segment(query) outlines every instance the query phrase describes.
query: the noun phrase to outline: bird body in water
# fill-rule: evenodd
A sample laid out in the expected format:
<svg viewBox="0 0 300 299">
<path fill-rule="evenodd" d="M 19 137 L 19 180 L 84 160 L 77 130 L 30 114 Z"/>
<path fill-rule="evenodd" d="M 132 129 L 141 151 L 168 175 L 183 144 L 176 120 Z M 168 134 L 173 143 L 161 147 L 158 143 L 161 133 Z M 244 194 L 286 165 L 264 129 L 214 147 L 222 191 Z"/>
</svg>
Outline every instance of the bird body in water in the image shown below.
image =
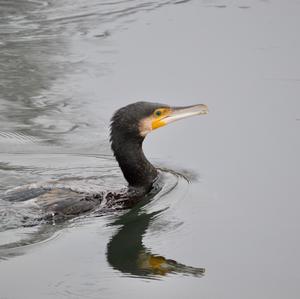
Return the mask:
<svg viewBox="0 0 300 299">
<path fill-rule="evenodd" d="M 131 207 L 154 189 L 155 183 L 159 177 L 159 171 L 149 162 L 145 156 L 142 148 L 143 142 L 147 134 L 154 130 L 177 120 L 183 119 L 194 115 L 207 114 L 208 110 L 207 106 L 202 104 L 184 107 L 172 107 L 163 104 L 147 102 L 136 102 L 119 109 L 114 114 L 111 120 L 111 127 L 110 136 L 111 148 L 123 174 L 128 183 L 128 188 L 119 192 L 105 192 L 98 194 L 83 194 L 66 190 L 46 190 L 36 198 L 36 203 L 46 211 L 46 219 L 55 217 L 56 219 L 74 217 L 93 210 L 100 206 L 105 199 L 105 205 L 103 210 L 112 206 L 116 207 L 125 208 Z"/>
<path fill-rule="evenodd" d="M 206 114 L 208 111 L 207 106 L 201 104 L 187 107 L 171 107 L 166 105 L 146 102 L 137 102 L 124 107 L 116 111 L 111 120 L 111 129 L 110 138 L 112 150 L 123 174 L 128 183 L 128 187 L 118 192 L 110 191 L 94 194 L 81 193 L 62 188 L 25 188 L 18 197 L 11 196 L 10 200 L 27 202 L 32 200 L 35 207 L 38 207 L 37 214 L 26 216 L 22 222 L 22 226 L 30 226 L 42 223 L 55 224 L 86 213 L 105 213 L 110 210 L 129 208 L 139 202 L 143 205 L 150 201 L 153 195 L 164 187 L 161 177 L 166 177 L 148 161 L 143 152 L 142 145 L 147 134 L 154 130 L 177 120 L 186 118 L 195 115 Z M 112 267 L 122 272 L 145 277 L 149 275 L 165 275 L 169 273 L 181 273 L 203 277 L 205 269 L 188 266 L 156 254 L 152 254 L 151 250 L 145 247 L 143 237 L 149 225 L 158 212 L 140 213 L 140 205 L 126 213 L 122 213 L 111 225 L 118 225 L 117 233 L 110 240 L 107 245 L 107 260 Z M 28 239 L 22 240 L 2 246 L 2 249 L 13 248 L 33 243 L 40 239 L 49 228 L 54 226 L 46 225 L 45 231 L 41 228 L 41 234 L 39 230 Z"/>
</svg>

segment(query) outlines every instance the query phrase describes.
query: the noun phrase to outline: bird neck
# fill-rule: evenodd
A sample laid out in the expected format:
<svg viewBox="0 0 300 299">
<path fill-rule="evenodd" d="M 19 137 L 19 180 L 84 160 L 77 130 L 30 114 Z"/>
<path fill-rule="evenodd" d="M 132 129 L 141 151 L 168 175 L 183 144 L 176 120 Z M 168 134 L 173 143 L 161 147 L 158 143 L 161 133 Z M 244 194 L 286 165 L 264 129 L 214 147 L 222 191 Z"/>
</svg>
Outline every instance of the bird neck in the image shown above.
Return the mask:
<svg viewBox="0 0 300 299">
<path fill-rule="evenodd" d="M 158 171 L 156 169 L 146 158 L 143 152 L 142 146 L 144 138 L 141 137 L 127 138 L 128 137 L 122 138 L 119 137 L 115 139 L 113 137 L 111 140 L 112 144 L 111 144 L 113 152 L 126 180 L 129 184 L 129 190 L 137 190 L 138 193 L 145 193 L 149 192 L 151 188 L 153 183 L 158 175 Z"/>
</svg>

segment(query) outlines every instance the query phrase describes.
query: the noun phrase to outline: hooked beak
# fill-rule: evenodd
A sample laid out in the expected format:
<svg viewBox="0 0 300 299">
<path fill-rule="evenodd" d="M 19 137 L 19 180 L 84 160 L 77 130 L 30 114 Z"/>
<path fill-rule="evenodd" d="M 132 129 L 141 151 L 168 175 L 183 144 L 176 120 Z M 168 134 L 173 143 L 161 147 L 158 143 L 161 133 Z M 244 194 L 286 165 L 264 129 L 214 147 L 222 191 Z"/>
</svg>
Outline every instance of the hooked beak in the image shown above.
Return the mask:
<svg viewBox="0 0 300 299">
<path fill-rule="evenodd" d="M 208 112 L 208 108 L 206 105 L 202 104 L 198 104 L 198 105 L 189 106 L 185 107 L 178 107 L 170 108 L 167 113 L 160 118 L 153 121 L 152 125 L 152 129 L 155 129 L 168 124 L 175 121 L 197 115 L 201 115 L 209 113 Z"/>
</svg>

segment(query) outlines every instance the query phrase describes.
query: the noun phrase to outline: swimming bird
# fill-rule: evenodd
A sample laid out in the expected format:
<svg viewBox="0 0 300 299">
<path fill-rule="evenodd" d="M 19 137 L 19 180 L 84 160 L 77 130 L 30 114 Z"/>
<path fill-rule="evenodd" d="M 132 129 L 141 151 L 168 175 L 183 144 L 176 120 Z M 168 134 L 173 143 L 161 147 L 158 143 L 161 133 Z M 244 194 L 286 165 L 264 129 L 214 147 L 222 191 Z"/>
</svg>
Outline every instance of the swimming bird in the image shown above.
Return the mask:
<svg viewBox="0 0 300 299">
<path fill-rule="evenodd" d="M 110 136 L 111 148 L 123 174 L 128 183 L 128 187 L 124 190 L 117 192 L 104 191 L 103 193 L 95 194 L 84 194 L 62 188 L 43 188 L 23 190 L 22 195 L 22 200 L 19 194 L 17 201 L 25 201 L 29 199 L 33 199 L 37 206 L 45 211 L 46 216 L 41 218 L 53 221 L 57 221 L 76 216 L 95 210 L 101 204 L 105 202 L 102 212 L 112 207 L 128 208 L 133 206 L 153 190 L 154 183 L 159 179 L 159 172 L 147 159 L 143 152 L 142 146 L 147 134 L 155 130 L 178 120 L 197 115 L 209 113 L 206 105 L 202 104 L 184 107 L 173 107 L 163 104 L 147 102 L 138 102 L 128 105 L 116 111 L 112 117 L 110 128 Z"/>
<path fill-rule="evenodd" d="M 17 198 L 14 194 L 6 200 L 25 201 L 33 199 L 38 209 L 36 214 L 28 214 L 21 220 L 22 226 L 30 226 L 39 224 L 41 219 L 54 224 L 96 210 L 101 205 L 101 212 L 106 213 L 103 201 L 108 208 L 129 208 L 143 199 L 142 204 L 149 202 L 152 198 L 151 193 L 154 188 L 155 183 L 159 180 L 160 172 L 148 161 L 143 152 L 142 145 L 148 133 L 175 121 L 196 115 L 209 113 L 207 106 L 202 104 L 184 107 L 173 107 L 162 104 L 146 102 L 137 102 L 126 106 L 116 111 L 111 120 L 111 127 L 110 136 L 111 148 L 123 174 L 128 183 L 127 189 L 120 192 L 104 192 L 100 194 L 84 194 L 62 188 L 35 188 L 25 188 Z M 152 254 L 150 249 L 146 248 L 143 241 L 143 237 L 150 223 L 158 213 L 157 211 L 149 213 L 140 213 L 140 205 L 133 209 L 117 218 L 111 225 L 118 226 L 117 232 L 110 240 L 107 245 L 107 260 L 112 267 L 124 273 L 145 277 L 149 275 L 165 275 L 169 273 L 182 273 L 197 276 L 204 276 L 205 269 L 188 266 L 166 258 L 160 255 Z M 32 234 L 31 238 L 11 243 L 0 247 L 7 249 L 31 244 L 53 232 L 47 224 L 44 231 L 44 227 Z M 40 216 L 41 208 L 45 213 Z"/>
</svg>

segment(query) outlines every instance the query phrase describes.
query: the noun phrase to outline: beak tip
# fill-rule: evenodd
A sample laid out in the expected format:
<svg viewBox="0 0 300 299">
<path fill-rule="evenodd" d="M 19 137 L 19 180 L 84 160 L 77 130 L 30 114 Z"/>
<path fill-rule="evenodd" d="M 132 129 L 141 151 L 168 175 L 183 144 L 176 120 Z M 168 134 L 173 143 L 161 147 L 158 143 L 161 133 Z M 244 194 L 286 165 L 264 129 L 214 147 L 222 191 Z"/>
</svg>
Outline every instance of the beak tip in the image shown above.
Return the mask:
<svg viewBox="0 0 300 299">
<path fill-rule="evenodd" d="M 207 105 L 203 104 L 198 105 L 201 107 L 200 112 L 199 114 L 201 115 L 204 114 L 202 115 L 208 114 L 209 110 Z"/>
</svg>

